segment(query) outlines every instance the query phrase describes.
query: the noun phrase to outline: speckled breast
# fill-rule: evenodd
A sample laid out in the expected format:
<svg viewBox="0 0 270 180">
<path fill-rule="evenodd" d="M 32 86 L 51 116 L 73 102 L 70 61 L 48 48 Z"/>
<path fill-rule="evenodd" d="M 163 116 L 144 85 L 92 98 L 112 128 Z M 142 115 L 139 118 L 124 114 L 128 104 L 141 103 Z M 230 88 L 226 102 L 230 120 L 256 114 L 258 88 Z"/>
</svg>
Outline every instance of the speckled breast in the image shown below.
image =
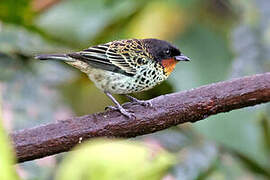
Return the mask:
<svg viewBox="0 0 270 180">
<path fill-rule="evenodd" d="M 88 74 L 89 78 L 93 81 L 98 88 L 104 91 L 109 92 L 113 94 L 127 94 L 131 93 L 144 91 L 152 88 L 166 79 L 167 77 L 164 73 L 161 67 L 159 68 L 158 68 L 153 65 L 147 66 L 142 66 L 138 69 L 136 74 L 133 76 L 128 76 L 121 74 L 102 70 L 93 68 Z"/>
</svg>

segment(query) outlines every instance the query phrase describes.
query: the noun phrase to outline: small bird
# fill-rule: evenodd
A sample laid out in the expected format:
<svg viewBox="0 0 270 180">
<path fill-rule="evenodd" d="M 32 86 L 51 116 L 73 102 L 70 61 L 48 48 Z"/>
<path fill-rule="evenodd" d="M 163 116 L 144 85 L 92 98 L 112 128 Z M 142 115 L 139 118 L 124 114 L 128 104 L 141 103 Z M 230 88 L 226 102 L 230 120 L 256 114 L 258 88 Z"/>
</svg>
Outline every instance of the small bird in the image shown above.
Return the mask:
<svg viewBox="0 0 270 180">
<path fill-rule="evenodd" d="M 120 111 L 121 113 L 131 119 L 134 115 L 123 108 L 111 94 L 117 94 L 124 95 L 131 101 L 146 106 L 152 106 L 151 101 L 147 101 L 139 100 L 127 94 L 148 90 L 152 88 L 168 78 L 168 76 L 172 73 L 178 61 L 187 61 L 191 60 L 187 56 L 183 55 L 178 48 L 166 41 L 157 39 L 129 39 L 125 40 L 118 40 L 99 45 L 93 46 L 81 51 L 67 54 L 49 54 L 39 55 L 34 58 L 44 60 L 61 60 L 77 68 L 88 75 L 88 76 L 95 84 L 101 90 L 115 103 L 116 107 L 109 106 L 108 108 Z"/>
</svg>

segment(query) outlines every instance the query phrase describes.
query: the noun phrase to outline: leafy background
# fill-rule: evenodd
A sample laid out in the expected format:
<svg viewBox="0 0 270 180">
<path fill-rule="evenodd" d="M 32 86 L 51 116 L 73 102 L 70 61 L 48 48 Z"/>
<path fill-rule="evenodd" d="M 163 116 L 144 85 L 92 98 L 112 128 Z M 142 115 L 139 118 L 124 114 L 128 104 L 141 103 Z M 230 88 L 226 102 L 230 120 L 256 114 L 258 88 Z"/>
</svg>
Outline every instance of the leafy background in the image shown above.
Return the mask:
<svg viewBox="0 0 270 180">
<path fill-rule="evenodd" d="M 175 71 L 166 82 L 147 92 L 134 95 L 142 99 L 149 99 L 159 95 L 197 87 L 202 85 L 252 74 L 270 71 L 270 0 L 168 0 L 164 1 L 158 0 L 143 1 L 105 0 L 96 1 L 92 0 L 8 0 L 0 2 L 0 91 L 3 126 L 7 132 L 36 126 L 42 124 L 64 119 L 74 115 L 78 116 L 103 111 L 104 107 L 113 104 L 81 72 L 61 62 L 40 62 L 32 58 L 35 54 L 75 51 L 93 45 L 117 39 L 154 37 L 170 41 L 177 45 L 185 54 L 192 58 L 192 62 L 178 64 Z M 163 175 L 165 179 L 200 179 L 270 179 L 270 103 L 214 116 L 194 124 L 186 124 L 149 135 L 142 136 L 128 141 L 128 143 L 139 142 L 151 149 L 161 149 L 175 155 L 175 162 Z M 69 155 L 66 153 L 16 165 L 16 171 L 21 179 L 34 180 L 52 179 L 57 173 L 58 167 L 65 168 L 58 164 Z M 1 163 L 10 170 L 3 170 L 1 174 L 14 179 L 18 178 L 9 166 L 13 159 L 7 144 L 8 140 L 1 130 L 0 138 L 5 140 L 0 142 Z M 127 100 L 116 97 L 122 102 Z"/>
</svg>

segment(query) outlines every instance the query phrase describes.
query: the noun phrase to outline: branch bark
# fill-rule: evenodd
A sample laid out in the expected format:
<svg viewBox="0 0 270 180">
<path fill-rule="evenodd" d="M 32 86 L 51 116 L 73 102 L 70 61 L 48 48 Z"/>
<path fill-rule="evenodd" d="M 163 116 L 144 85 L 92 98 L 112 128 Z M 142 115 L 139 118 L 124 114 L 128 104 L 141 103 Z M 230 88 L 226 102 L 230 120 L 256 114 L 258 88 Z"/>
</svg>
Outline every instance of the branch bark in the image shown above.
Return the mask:
<svg viewBox="0 0 270 180">
<path fill-rule="evenodd" d="M 207 118 L 208 116 L 223 112 L 227 112 L 232 110 L 267 102 L 270 101 L 270 73 L 260 74 L 232 80 L 204 86 L 187 91 L 164 95 L 152 99 L 153 108 L 146 108 L 139 105 L 125 104 L 125 108 L 135 113 L 136 119 L 128 119 L 116 111 L 109 111 L 80 117 L 76 117 L 65 120 L 15 132 L 10 135 L 12 139 L 18 162 L 22 162 L 40 158 L 62 152 L 68 151 L 82 140 L 85 140 L 90 138 L 103 136 L 110 137 L 123 137 L 127 138 L 152 133 L 173 126 L 187 122 L 195 122 Z"/>
</svg>

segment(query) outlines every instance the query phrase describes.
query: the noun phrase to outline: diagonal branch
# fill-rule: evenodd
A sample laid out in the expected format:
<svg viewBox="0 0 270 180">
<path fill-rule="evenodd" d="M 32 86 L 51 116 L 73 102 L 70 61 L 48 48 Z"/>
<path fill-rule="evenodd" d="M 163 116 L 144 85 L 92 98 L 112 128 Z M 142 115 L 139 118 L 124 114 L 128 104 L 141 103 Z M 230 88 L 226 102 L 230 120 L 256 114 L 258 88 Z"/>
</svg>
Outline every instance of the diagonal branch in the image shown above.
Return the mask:
<svg viewBox="0 0 270 180">
<path fill-rule="evenodd" d="M 187 91 L 164 95 L 152 99 L 153 108 L 146 108 L 138 105 L 126 104 L 125 108 L 136 113 L 136 120 L 128 119 L 116 111 L 112 111 L 72 118 L 66 120 L 16 132 L 12 133 L 11 135 L 17 156 L 18 162 L 22 162 L 39 158 L 70 150 L 74 146 L 83 140 L 95 137 L 105 136 L 110 137 L 133 137 L 158 131 L 173 126 L 187 122 L 195 122 L 207 118 L 208 116 L 223 112 L 227 112 L 232 110 L 267 102 L 270 101 L 270 73 L 260 74 L 232 80 L 208 85 Z"/>
</svg>

